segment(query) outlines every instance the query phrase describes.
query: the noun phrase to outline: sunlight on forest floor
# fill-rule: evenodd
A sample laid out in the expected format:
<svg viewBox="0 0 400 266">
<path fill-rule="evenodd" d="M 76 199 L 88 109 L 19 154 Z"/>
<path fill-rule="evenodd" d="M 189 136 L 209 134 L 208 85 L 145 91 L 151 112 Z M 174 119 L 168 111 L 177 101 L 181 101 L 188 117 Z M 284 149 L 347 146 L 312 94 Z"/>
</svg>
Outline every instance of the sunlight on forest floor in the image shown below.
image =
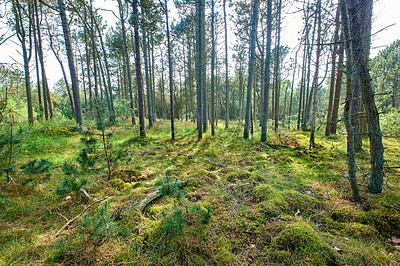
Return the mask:
<svg viewBox="0 0 400 266">
<path fill-rule="evenodd" d="M 170 142 L 169 122 L 157 121 L 152 129 L 147 129 L 147 138 L 137 137 L 138 133 L 128 123 L 105 130 L 110 133 L 108 150 L 112 164 L 112 175 L 108 178 L 103 143 L 94 126 L 90 134 L 83 135 L 72 123 L 49 122 L 34 127 L 20 149 L 12 182 L 7 184 L 4 175 L 0 180 L 0 264 L 110 264 L 155 265 L 193 264 L 197 265 L 289 264 L 344 264 L 348 265 L 395 264 L 400 262 L 400 196 L 399 139 L 384 138 L 386 164 L 384 190 L 382 194 L 374 195 L 367 193 L 369 166 L 368 140 L 364 140 L 364 151 L 357 155 L 358 179 L 363 200 L 358 203 L 352 201 L 347 176 L 345 136 L 340 135 L 327 138 L 320 131 L 316 138 L 317 149 L 308 149 L 309 133 L 284 129 L 277 135 L 270 130 L 267 143 L 260 143 L 258 130 L 249 141 L 242 138 L 242 127 L 235 123 L 226 131 L 221 122 L 214 137 L 208 131 L 202 140 L 198 141 L 194 123 L 179 121 L 176 130 L 176 141 Z M 89 137 L 97 140 L 93 147 L 87 148 L 85 158 L 94 163 L 84 169 L 78 160 L 84 146 L 80 139 Z M 35 166 L 42 158 L 51 161 L 50 167 L 40 171 Z M 79 188 L 84 188 L 92 200 L 82 198 Z M 68 185 L 66 193 L 57 196 L 56 192 Z M 31 160 L 38 160 L 30 164 L 35 170 L 26 170 Z M 143 206 L 143 212 L 138 211 L 139 206 Z"/>
</svg>

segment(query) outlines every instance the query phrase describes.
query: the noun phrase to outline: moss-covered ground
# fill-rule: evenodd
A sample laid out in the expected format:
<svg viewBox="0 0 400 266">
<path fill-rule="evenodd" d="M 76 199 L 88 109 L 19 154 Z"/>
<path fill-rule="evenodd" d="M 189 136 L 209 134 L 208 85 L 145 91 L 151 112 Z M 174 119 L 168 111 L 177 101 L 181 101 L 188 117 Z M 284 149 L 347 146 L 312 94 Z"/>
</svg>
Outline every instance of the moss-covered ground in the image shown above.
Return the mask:
<svg viewBox="0 0 400 266">
<path fill-rule="evenodd" d="M 368 140 L 364 141 L 364 151 L 357 154 L 358 178 L 362 198 L 362 202 L 353 202 L 347 178 L 345 136 L 340 135 L 328 138 L 319 133 L 317 137 L 317 148 L 310 150 L 308 146 L 309 133 L 285 129 L 276 134 L 270 130 L 267 143 L 261 143 L 258 130 L 250 140 L 242 139 L 242 127 L 234 124 L 227 130 L 219 126 L 214 137 L 208 131 L 202 140 L 198 141 L 194 122 L 179 122 L 176 128 L 176 140 L 171 142 L 168 122 L 158 121 L 147 133 L 147 138 L 137 137 L 138 133 L 128 124 L 120 124 L 106 130 L 110 133 L 108 151 L 111 155 L 112 175 L 108 176 L 100 132 L 93 130 L 98 146 L 88 154 L 95 164 L 83 170 L 77 159 L 83 148 L 81 132 L 70 122 L 48 122 L 33 128 L 15 155 L 16 166 L 11 183 L 7 183 L 5 175 L 0 177 L 0 265 L 98 264 L 103 265 L 245 265 L 249 264 L 320 265 L 395 265 L 400 263 L 399 239 L 400 235 L 400 167 L 400 140 L 393 138 L 385 138 L 385 180 L 383 193 L 376 195 L 367 193 L 369 166 Z M 89 202 L 73 191 L 62 195 L 55 194 L 68 174 L 63 167 L 65 163 L 76 167 L 77 172 L 73 177 L 87 182 L 82 187 L 92 198 Z M 35 159 L 52 161 L 50 168 L 42 171 L 28 171 L 20 167 Z M 161 191 L 161 196 L 150 202 L 141 213 L 137 209 L 142 201 L 157 191 Z"/>
</svg>

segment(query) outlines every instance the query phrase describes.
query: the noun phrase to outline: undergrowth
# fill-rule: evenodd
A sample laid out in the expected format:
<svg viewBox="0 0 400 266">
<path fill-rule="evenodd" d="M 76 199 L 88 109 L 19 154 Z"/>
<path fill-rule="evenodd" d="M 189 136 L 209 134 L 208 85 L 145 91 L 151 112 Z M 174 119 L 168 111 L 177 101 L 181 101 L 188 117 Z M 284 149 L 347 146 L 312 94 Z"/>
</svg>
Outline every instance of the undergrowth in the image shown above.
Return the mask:
<svg viewBox="0 0 400 266">
<path fill-rule="evenodd" d="M 158 121 L 148 132 L 148 138 L 137 137 L 139 129 L 128 124 L 118 124 L 109 128 L 114 136 L 106 142 L 113 168 L 108 168 L 102 149 L 91 139 L 102 134 L 99 130 L 92 130 L 91 134 L 82 136 L 82 132 L 73 125 L 65 122 L 49 122 L 33 127 L 27 139 L 22 143 L 11 183 L 7 183 L 4 174 L 0 180 L 0 264 L 54 264 L 209 265 L 284 264 L 307 265 L 394 265 L 400 262 L 399 248 L 391 239 L 400 239 L 400 171 L 395 167 L 399 160 L 400 141 L 395 138 L 385 137 L 385 184 L 383 193 L 373 196 L 366 192 L 369 169 L 368 142 L 364 140 L 364 151 L 357 155 L 358 177 L 363 201 L 356 203 L 352 201 L 347 179 L 346 152 L 346 138 L 340 134 L 326 139 L 321 131 L 316 135 L 317 149 L 308 149 L 309 133 L 283 129 L 276 134 L 271 132 L 266 143 L 259 143 L 259 127 L 249 140 L 242 139 L 242 126 L 235 123 L 227 130 L 217 126 L 216 136 L 205 134 L 203 140 L 198 142 L 194 123 L 184 122 L 176 131 L 176 141 L 170 141 L 169 123 Z M 76 195 L 83 188 L 91 196 L 91 201 L 81 201 Z M 135 206 L 157 193 L 140 213 Z"/>
</svg>

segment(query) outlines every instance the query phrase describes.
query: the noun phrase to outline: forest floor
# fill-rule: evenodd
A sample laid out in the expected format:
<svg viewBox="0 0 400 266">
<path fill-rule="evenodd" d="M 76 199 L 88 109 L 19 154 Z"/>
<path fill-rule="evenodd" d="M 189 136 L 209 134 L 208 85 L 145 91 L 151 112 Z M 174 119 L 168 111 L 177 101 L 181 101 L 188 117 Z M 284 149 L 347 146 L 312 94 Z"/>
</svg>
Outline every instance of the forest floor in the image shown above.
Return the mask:
<svg viewBox="0 0 400 266">
<path fill-rule="evenodd" d="M 129 124 L 119 125 L 106 130 L 110 160 L 112 173 L 109 177 L 101 132 L 94 128 L 83 133 L 70 122 L 48 122 L 34 127 L 23 142 L 14 148 L 20 151 L 15 157 L 16 167 L 9 184 L 4 175 L 0 177 L 0 265 L 77 264 L 122 265 L 230 265 L 263 264 L 395 265 L 400 263 L 400 167 L 400 139 L 385 138 L 385 180 L 383 193 L 376 195 L 367 193 L 369 166 L 368 140 L 364 141 L 364 151 L 357 154 L 358 178 L 362 199 L 361 203 L 352 201 L 347 176 L 345 135 L 339 135 L 327 138 L 319 132 L 316 138 L 317 148 L 310 150 L 308 146 L 309 133 L 284 129 L 277 135 L 270 130 L 267 142 L 261 144 L 258 130 L 250 140 L 242 139 L 242 127 L 234 124 L 227 130 L 220 126 L 213 137 L 208 131 L 202 140 L 198 141 L 194 123 L 177 121 L 176 141 L 170 142 L 169 123 L 158 121 L 147 133 L 147 138 L 139 138 Z M 84 197 L 86 191 L 90 198 Z"/>
</svg>

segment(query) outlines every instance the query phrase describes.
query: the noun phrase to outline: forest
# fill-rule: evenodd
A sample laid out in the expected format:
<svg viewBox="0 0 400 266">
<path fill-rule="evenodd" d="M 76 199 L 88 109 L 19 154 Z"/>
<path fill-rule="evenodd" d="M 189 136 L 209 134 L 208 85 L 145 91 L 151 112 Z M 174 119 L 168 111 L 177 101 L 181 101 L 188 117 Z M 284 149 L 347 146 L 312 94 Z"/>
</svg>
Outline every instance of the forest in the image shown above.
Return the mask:
<svg viewBox="0 0 400 266">
<path fill-rule="evenodd" d="M 379 38 L 379 32 L 373 32 L 372 24 L 376 16 L 373 0 L 112 0 L 1 0 L 0 5 L 0 51 L 7 51 L 0 55 L 0 265 L 398 265 L 400 261 L 400 112 L 399 103 L 400 39 L 384 45 L 376 55 L 371 56 L 373 38 Z M 288 24 L 287 15 L 295 18 Z M 291 28 L 299 29 L 296 35 Z"/>
</svg>

